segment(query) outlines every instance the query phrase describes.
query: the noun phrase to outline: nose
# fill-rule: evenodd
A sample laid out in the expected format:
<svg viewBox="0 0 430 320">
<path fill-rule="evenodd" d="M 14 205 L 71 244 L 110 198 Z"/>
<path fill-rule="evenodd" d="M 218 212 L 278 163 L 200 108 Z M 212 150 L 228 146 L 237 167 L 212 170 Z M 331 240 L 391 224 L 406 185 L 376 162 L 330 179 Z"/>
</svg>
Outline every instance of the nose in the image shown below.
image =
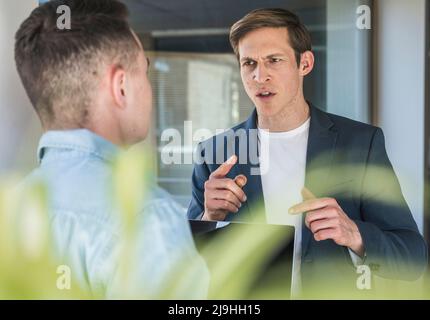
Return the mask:
<svg viewBox="0 0 430 320">
<path fill-rule="evenodd" d="M 258 64 L 254 70 L 253 79 L 254 80 L 258 83 L 264 83 L 270 80 L 270 76 L 266 67 L 264 64 Z"/>
</svg>

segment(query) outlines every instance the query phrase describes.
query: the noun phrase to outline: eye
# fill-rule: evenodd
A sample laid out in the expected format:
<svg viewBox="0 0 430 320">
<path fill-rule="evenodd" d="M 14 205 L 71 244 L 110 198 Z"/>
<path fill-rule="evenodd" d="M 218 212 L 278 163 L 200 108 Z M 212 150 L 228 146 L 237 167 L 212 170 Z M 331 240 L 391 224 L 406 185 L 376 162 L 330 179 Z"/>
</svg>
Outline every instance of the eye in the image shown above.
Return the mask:
<svg viewBox="0 0 430 320">
<path fill-rule="evenodd" d="M 271 58 L 270 61 L 272 63 L 276 63 L 281 61 L 281 59 L 279 58 Z"/>
<path fill-rule="evenodd" d="M 242 65 L 243 66 L 251 66 L 255 65 L 255 61 L 250 60 L 246 60 Z"/>
</svg>

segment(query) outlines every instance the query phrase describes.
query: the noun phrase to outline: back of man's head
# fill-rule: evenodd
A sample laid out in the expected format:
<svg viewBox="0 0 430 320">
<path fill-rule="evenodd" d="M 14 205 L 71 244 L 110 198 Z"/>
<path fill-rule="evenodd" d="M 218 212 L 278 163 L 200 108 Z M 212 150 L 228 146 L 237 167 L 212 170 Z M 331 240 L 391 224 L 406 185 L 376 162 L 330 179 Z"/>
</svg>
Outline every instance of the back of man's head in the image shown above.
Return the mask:
<svg viewBox="0 0 430 320">
<path fill-rule="evenodd" d="M 128 12 L 126 6 L 117 0 L 53 0 L 36 8 L 20 27 L 15 36 L 15 58 L 18 71 L 26 91 L 45 129 L 68 129 L 85 127 L 88 119 L 91 115 L 91 107 L 100 82 L 101 73 L 105 65 L 115 64 L 126 70 L 130 70 L 139 53 L 140 48 L 131 30 L 127 21 Z M 67 6 L 71 13 L 71 29 L 60 29 L 57 24 L 61 14 L 57 13 L 57 8 L 63 5 Z"/>
</svg>

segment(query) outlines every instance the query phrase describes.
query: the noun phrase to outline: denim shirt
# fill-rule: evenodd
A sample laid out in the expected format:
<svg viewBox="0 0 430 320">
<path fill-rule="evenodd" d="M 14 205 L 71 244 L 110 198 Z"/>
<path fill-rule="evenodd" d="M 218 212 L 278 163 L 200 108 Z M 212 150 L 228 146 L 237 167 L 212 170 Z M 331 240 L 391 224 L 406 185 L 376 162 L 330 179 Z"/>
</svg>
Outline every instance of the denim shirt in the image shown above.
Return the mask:
<svg viewBox="0 0 430 320">
<path fill-rule="evenodd" d="M 50 225 L 52 232 L 54 250 L 60 259 L 69 264 L 73 276 L 83 288 L 99 296 L 121 298 L 125 292 L 118 292 L 118 275 L 120 238 L 122 227 L 119 216 L 115 211 L 111 195 L 112 181 L 111 162 L 120 149 L 108 141 L 86 129 L 64 131 L 48 131 L 41 138 L 38 150 L 39 167 L 30 174 L 25 183 L 42 180 L 48 187 Z M 179 287 L 169 293 L 169 298 L 192 299 L 206 298 L 209 280 L 209 275 L 206 264 L 196 251 L 184 209 L 174 202 L 166 191 L 154 186 L 136 218 L 136 227 L 137 231 L 134 255 L 130 265 L 131 272 L 128 276 L 133 284 L 133 292 L 144 298 L 164 298 L 163 290 L 172 280 L 172 272 L 187 263 L 189 279 L 181 280 Z"/>
</svg>

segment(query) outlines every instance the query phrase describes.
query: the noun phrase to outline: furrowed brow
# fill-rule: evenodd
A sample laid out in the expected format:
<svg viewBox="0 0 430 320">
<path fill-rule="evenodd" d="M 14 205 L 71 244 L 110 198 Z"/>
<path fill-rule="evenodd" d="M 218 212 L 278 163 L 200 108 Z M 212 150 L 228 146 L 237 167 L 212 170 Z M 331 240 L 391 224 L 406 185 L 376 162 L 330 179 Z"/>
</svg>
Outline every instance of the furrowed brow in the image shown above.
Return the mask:
<svg viewBox="0 0 430 320">
<path fill-rule="evenodd" d="M 276 57 L 284 56 L 284 54 L 280 53 L 273 53 L 275 54 L 271 54 L 267 56 L 266 55 L 266 59 L 270 59 Z"/>
<path fill-rule="evenodd" d="M 256 60 L 250 57 L 244 57 L 240 59 L 241 62 L 246 61 L 254 61 Z"/>
</svg>

